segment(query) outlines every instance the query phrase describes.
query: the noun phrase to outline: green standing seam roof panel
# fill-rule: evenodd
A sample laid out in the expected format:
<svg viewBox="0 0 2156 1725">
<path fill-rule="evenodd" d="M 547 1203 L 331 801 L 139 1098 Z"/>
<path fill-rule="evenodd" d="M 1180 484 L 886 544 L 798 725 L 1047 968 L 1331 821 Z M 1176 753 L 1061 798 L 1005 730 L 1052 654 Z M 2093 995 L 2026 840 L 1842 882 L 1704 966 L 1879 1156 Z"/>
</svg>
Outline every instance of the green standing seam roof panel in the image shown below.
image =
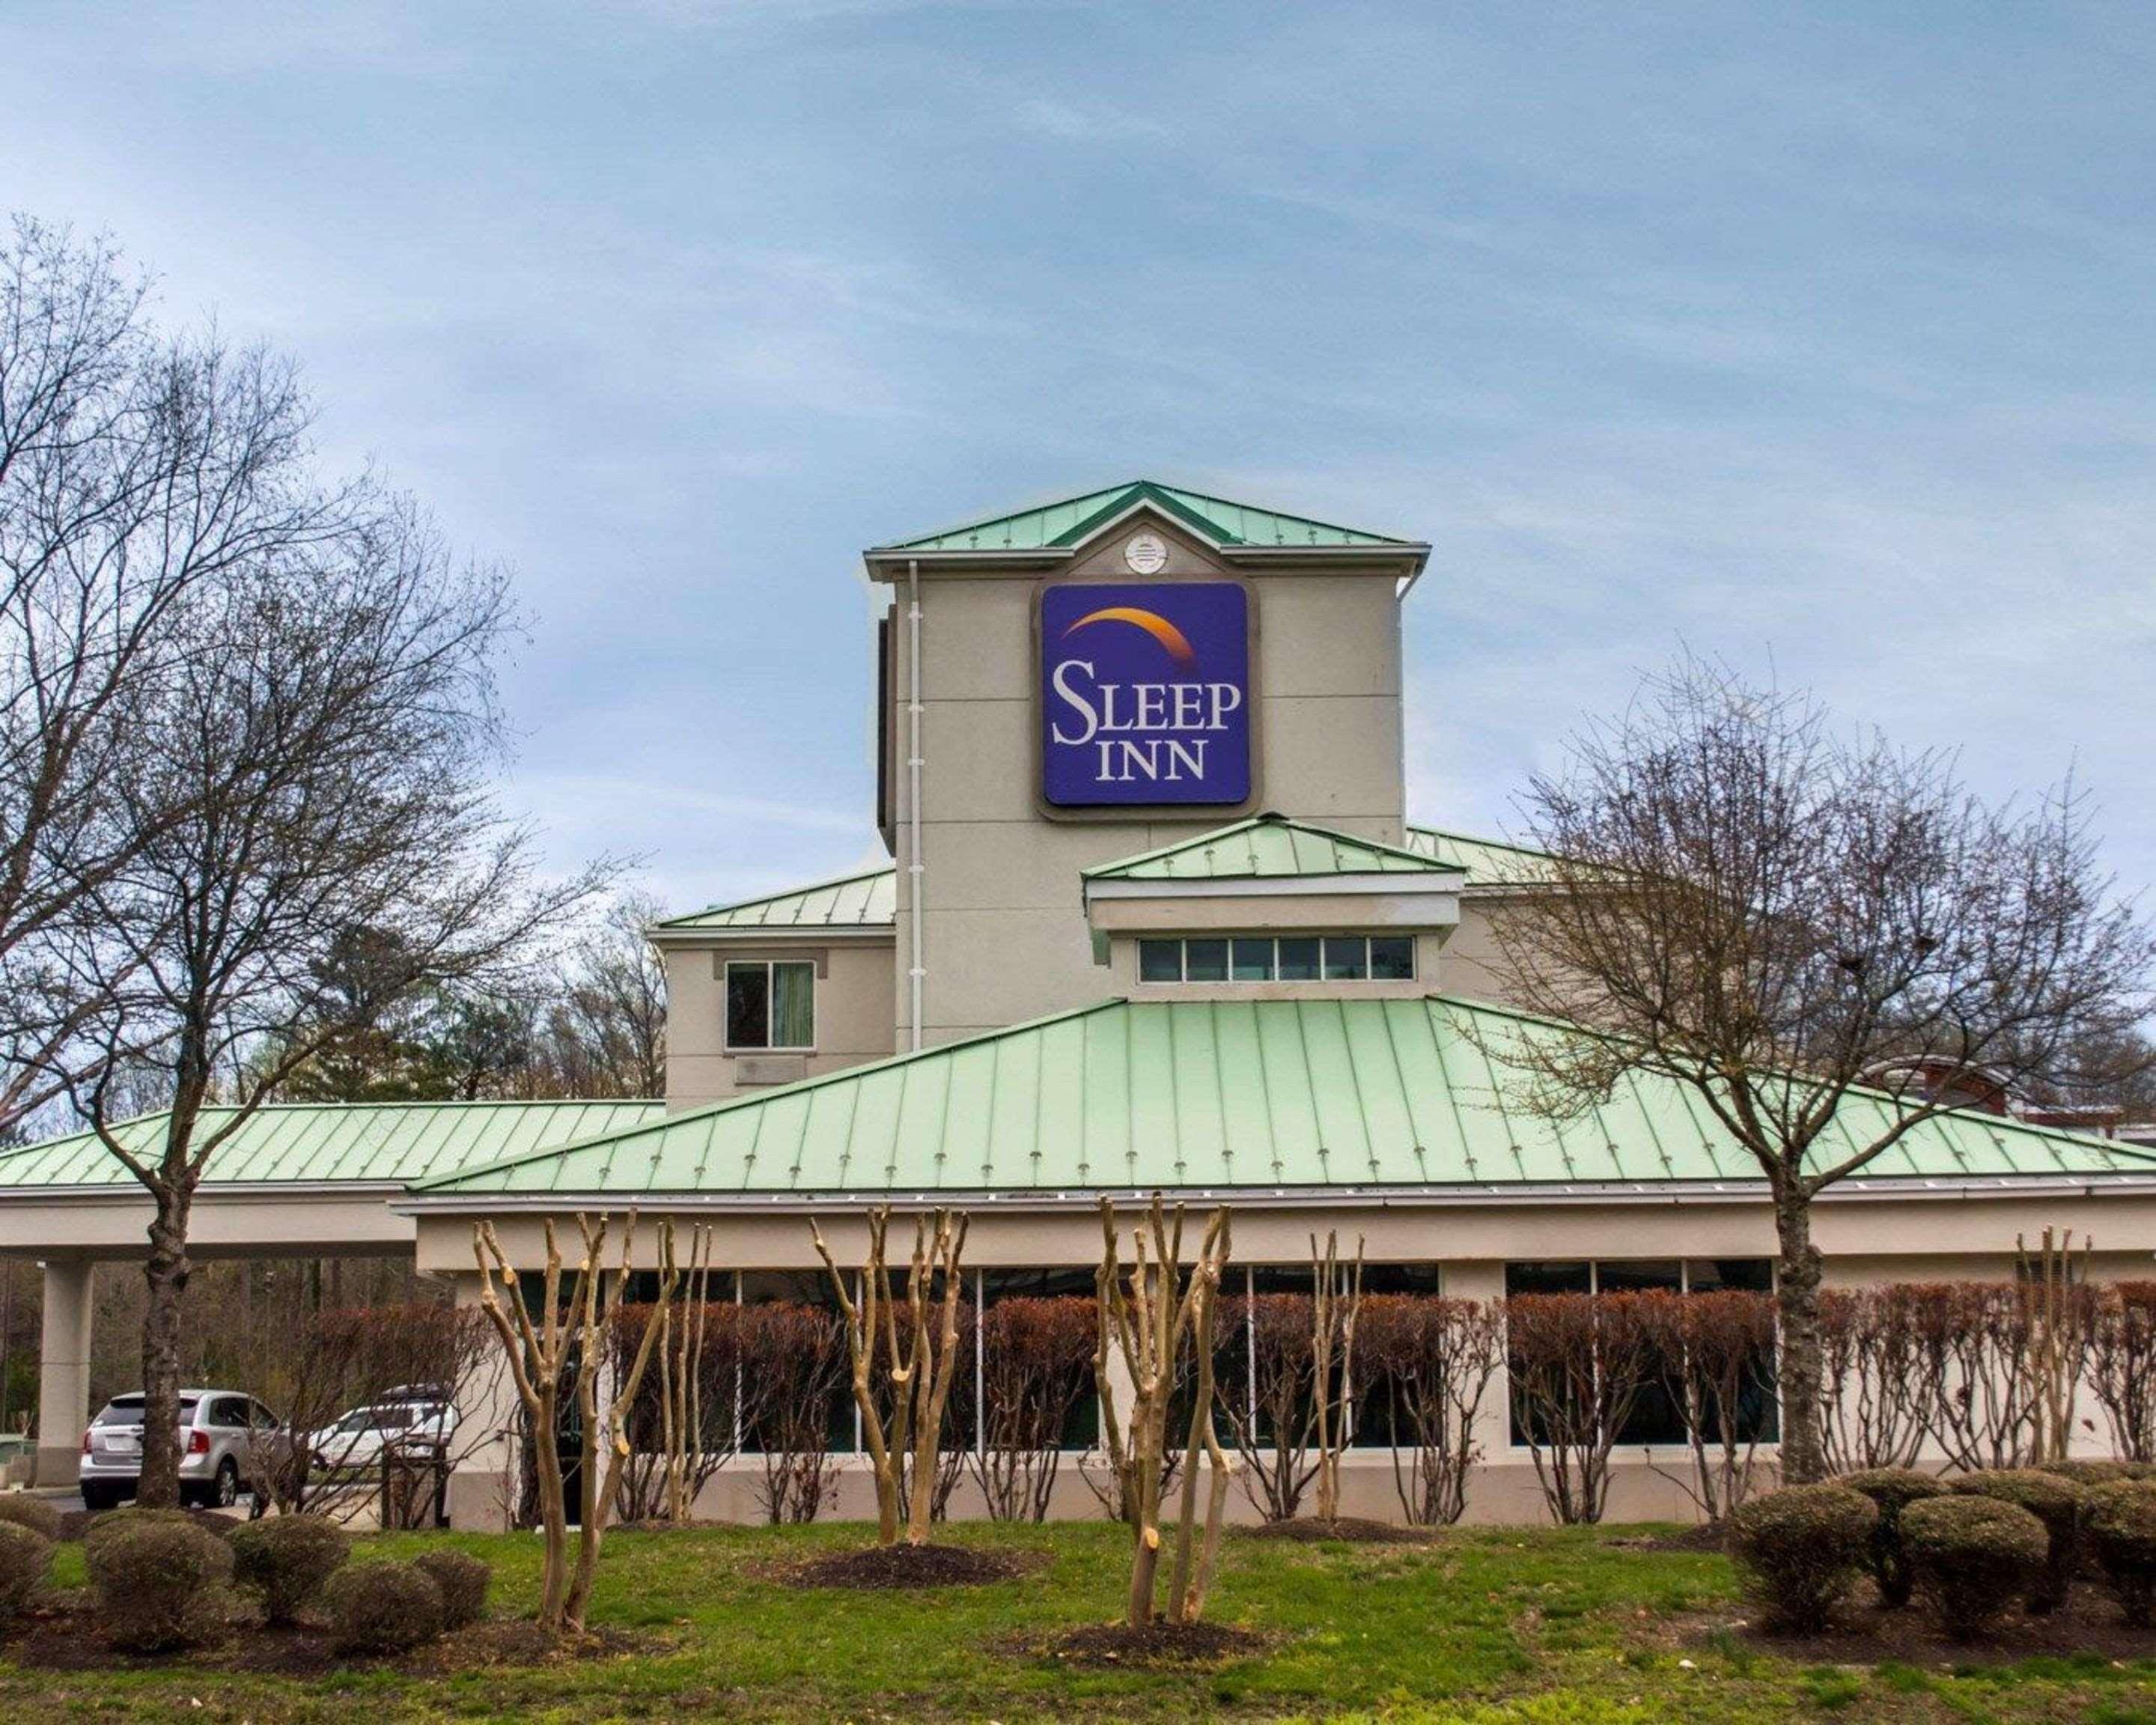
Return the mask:
<svg viewBox="0 0 2156 1725">
<path fill-rule="evenodd" d="M 1474 886 L 1510 884 L 1548 878 L 1553 859 L 1546 852 L 1498 840 L 1412 824 L 1406 830 L 1406 844 L 1409 850 L 1465 870 Z"/>
<path fill-rule="evenodd" d="M 663 1102 L 637 1100 L 264 1105 L 213 1153 L 204 1174 L 205 1183 L 346 1182 L 396 1183 L 434 1178 L 645 1123 L 663 1115 Z M 0 1190 L 81 1187 L 135 1188 L 138 1183 L 92 1132 L 81 1132 L 0 1154 Z M 121 1122 L 116 1130 L 123 1145 L 136 1154 L 154 1158 L 162 1145 L 167 1115 L 161 1111 Z M 206 1137 L 231 1117 L 228 1108 L 205 1108 L 197 1130 Z"/>
<path fill-rule="evenodd" d="M 1084 879 L 1147 880 L 1251 879 L 1389 873 L 1429 875 L 1460 872 L 1456 865 L 1436 857 L 1266 814 L 1148 851 L 1082 870 Z"/>
<path fill-rule="evenodd" d="M 811 929 L 816 928 L 887 927 L 896 925 L 896 868 L 886 866 L 761 897 L 712 907 L 659 922 L 653 927 L 660 931 L 728 930 L 763 928 Z"/>
<path fill-rule="evenodd" d="M 1403 550 L 1420 549 L 1416 542 L 1270 510 L 1142 480 L 875 547 L 882 552 L 1042 551 L 1072 545 L 1137 503 L 1151 503 L 1172 519 L 1178 519 L 1216 543 L 1231 547 L 1400 547 Z"/>
<path fill-rule="evenodd" d="M 1526 1111 L 1511 1096 L 1522 1076 L 1505 1060 L 1511 1038 L 1582 1034 L 1477 1003 L 1437 998 L 1114 1002 L 706 1106 L 423 1184 L 421 1195 L 858 1193 L 1104 1189 L 1568 1184 L 1757 1179 L 1756 1167 L 1673 1083 L 1640 1076 L 1621 1082 L 1602 1106 L 1558 1123 Z M 1867 1179 L 2156 1172 L 2156 1161 L 2105 1143 L 1994 1117 L 1963 1112 L 1925 1122 L 1864 1171 Z M 1885 1101 L 1866 1094 L 1845 1104 L 1848 1129 L 1866 1135 L 1884 1120 Z"/>
</svg>

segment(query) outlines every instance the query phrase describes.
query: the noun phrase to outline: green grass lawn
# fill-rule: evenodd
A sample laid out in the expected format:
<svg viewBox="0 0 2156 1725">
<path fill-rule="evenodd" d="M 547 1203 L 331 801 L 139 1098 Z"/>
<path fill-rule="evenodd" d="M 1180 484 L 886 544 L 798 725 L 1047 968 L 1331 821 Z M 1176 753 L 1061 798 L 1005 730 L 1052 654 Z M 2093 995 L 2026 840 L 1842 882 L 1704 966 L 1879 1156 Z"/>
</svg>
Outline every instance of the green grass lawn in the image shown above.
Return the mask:
<svg viewBox="0 0 2156 1725">
<path fill-rule="evenodd" d="M 2084 1722 L 2086 1725 L 2156 1725 L 2156 1663 L 2087 1657 L 1975 1670 L 1937 1662 L 1845 1669 L 1786 1661 L 1717 1627 L 1743 1615 L 1727 1563 L 1718 1555 L 1621 1548 L 1611 1542 L 1638 1530 L 1461 1531 L 1424 1548 L 1311 1546 L 1231 1538 L 1209 1616 L 1270 1637 L 1258 1656 L 1207 1671 L 1071 1670 L 1025 1648 L 1028 1636 L 1116 1615 L 1128 1550 L 1119 1527 L 1081 1524 L 1041 1527 L 954 1527 L 939 1538 L 1050 1553 L 1049 1563 L 1007 1583 L 919 1593 L 803 1592 L 770 1578 L 773 1565 L 865 1541 L 861 1526 L 617 1534 L 608 1539 L 592 1620 L 648 1638 L 636 1655 L 415 1677 L 377 1665 L 305 1681 L 180 1663 L 125 1671 L 27 1670 L 0 1655 L 0 1717 L 254 1720 L 544 1719 L 578 1722 L 716 1717 L 781 1720 L 1363 1719 L 1548 1725 L 1650 1725 L 1784 1720 Z M 538 1554 L 534 1537 L 398 1536 L 364 1541 L 357 1559 L 411 1551 L 439 1537 L 495 1563 L 496 1613 L 527 1609 L 535 1593 Z M 59 1584 L 80 1582 L 80 1548 L 59 1557 Z"/>
</svg>

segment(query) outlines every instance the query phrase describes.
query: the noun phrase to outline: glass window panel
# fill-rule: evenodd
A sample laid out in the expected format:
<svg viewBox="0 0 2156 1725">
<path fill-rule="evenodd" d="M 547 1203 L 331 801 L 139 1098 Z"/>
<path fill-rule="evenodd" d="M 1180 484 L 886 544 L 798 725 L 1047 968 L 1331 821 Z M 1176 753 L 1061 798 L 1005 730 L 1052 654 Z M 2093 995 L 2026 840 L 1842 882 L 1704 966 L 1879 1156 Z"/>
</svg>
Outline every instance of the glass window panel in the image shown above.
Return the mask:
<svg viewBox="0 0 2156 1725">
<path fill-rule="evenodd" d="M 1596 1264 L 1597 1289 L 1602 1293 L 1614 1293 L 1656 1291 L 1676 1291 L 1681 1287 L 1680 1267 L 1676 1260 L 1646 1260 L 1618 1261 L 1600 1260 Z"/>
<path fill-rule="evenodd" d="M 1373 979 L 1411 980 L 1414 974 L 1414 940 L 1407 936 L 1372 936 L 1369 941 L 1369 974 Z"/>
<path fill-rule="evenodd" d="M 1362 1286 L 1366 1295 L 1436 1295 L 1442 1292 L 1440 1267 L 1435 1264 L 1365 1264 Z"/>
<path fill-rule="evenodd" d="M 1507 1264 L 1506 1271 L 1507 1296 L 1536 1294 L 1584 1294 L 1591 1291 L 1590 1267 L 1587 1262 L 1544 1261 Z"/>
<path fill-rule="evenodd" d="M 1234 980 L 1240 982 L 1267 981 L 1273 977 L 1273 941 L 1269 938 L 1235 938 L 1231 944 L 1231 962 Z"/>
<path fill-rule="evenodd" d="M 1182 942 L 1173 940 L 1148 939 L 1139 942 L 1139 978 L 1142 983 L 1173 983 L 1182 980 Z"/>
<path fill-rule="evenodd" d="M 1773 1291 L 1773 1262 L 1765 1259 L 1686 1261 L 1687 1286 L 1691 1291 L 1700 1292 L 1732 1290 L 1763 1293 Z"/>
<path fill-rule="evenodd" d="M 1185 980 L 1194 983 L 1226 981 L 1228 973 L 1228 942 L 1221 938 L 1194 938 L 1184 941 Z"/>
<path fill-rule="evenodd" d="M 726 968 L 726 1043 L 729 1047 L 756 1049 L 769 1046 L 769 967 L 758 963 L 730 963 Z"/>
<path fill-rule="evenodd" d="M 1325 980 L 1364 980 L 1369 975 L 1366 940 L 1361 937 L 1326 937 L 1323 942 Z"/>
<path fill-rule="evenodd" d="M 778 963 L 772 965 L 771 1045 L 777 1048 L 808 1049 L 814 1045 L 814 963 Z"/>
<path fill-rule="evenodd" d="M 1320 975 L 1320 942 L 1316 937 L 1282 937 L 1277 941 L 1277 973 L 1280 981 L 1296 981 L 1317 979 Z"/>
</svg>

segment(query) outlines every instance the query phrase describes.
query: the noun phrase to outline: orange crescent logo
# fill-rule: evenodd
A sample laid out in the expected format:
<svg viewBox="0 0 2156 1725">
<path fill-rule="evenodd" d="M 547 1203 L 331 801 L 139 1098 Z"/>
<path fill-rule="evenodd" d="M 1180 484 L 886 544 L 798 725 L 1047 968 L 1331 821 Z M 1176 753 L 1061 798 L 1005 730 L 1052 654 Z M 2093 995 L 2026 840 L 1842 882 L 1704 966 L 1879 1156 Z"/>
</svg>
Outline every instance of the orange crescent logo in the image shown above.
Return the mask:
<svg viewBox="0 0 2156 1725">
<path fill-rule="evenodd" d="M 1184 670 L 1195 666 L 1197 655 L 1186 637 L 1173 623 L 1150 610 L 1132 606 L 1112 606 L 1092 611 L 1070 624 L 1064 632 L 1065 638 L 1092 624 L 1106 621 L 1117 621 L 1133 624 L 1153 637 Z"/>
</svg>

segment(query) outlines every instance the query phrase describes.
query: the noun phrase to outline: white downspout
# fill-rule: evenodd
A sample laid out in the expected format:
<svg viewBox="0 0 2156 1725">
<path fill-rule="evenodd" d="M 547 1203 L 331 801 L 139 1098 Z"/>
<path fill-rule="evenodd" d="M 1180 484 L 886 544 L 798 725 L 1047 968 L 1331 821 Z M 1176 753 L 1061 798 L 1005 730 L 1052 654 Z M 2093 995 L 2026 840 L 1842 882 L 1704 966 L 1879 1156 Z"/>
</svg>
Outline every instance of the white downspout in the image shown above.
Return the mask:
<svg viewBox="0 0 2156 1725">
<path fill-rule="evenodd" d="M 910 1050 L 917 1050 L 923 1046 L 922 1019 L 926 968 L 923 946 L 922 888 L 925 872 L 922 859 L 921 786 L 923 760 L 921 738 L 921 614 L 919 598 L 917 559 L 908 558 L 908 786 L 910 956 L 909 983 Z"/>
</svg>

